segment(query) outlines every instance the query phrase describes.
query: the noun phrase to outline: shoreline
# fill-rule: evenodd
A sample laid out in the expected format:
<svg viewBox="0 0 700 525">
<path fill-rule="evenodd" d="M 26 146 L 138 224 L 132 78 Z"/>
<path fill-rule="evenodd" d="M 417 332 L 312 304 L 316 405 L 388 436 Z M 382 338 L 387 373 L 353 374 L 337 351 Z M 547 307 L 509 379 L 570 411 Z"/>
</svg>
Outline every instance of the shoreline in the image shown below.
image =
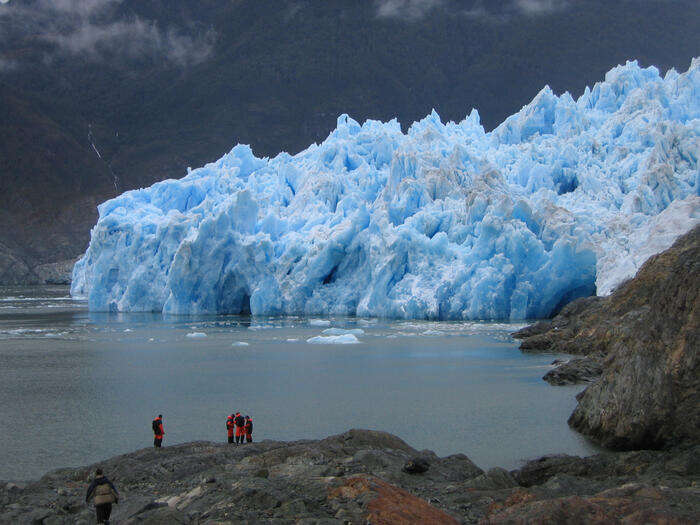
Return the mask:
<svg viewBox="0 0 700 525">
<path fill-rule="evenodd" d="M 193 442 L 156 449 L 148 448 L 109 458 L 93 465 L 55 470 L 27 483 L 3 483 L 0 487 L 0 522 L 89 523 L 91 512 L 83 503 L 85 491 L 96 466 L 101 466 L 123 496 L 113 510 L 114 523 L 227 523 L 243 520 L 285 523 L 363 523 L 371 517 L 375 523 L 426 520 L 438 523 L 487 523 L 521 519 L 542 519 L 566 511 L 572 516 L 598 509 L 590 517 L 643 517 L 647 520 L 674 519 L 679 523 L 689 522 L 700 512 L 700 472 L 695 458 L 700 457 L 700 445 L 661 451 L 607 452 L 584 458 L 557 454 L 526 462 L 521 468 L 509 471 L 498 467 L 483 471 L 463 453 L 440 457 L 428 450 L 416 450 L 396 436 L 383 432 L 355 429 L 319 440 L 265 441 L 236 446 L 223 443 Z"/>
</svg>

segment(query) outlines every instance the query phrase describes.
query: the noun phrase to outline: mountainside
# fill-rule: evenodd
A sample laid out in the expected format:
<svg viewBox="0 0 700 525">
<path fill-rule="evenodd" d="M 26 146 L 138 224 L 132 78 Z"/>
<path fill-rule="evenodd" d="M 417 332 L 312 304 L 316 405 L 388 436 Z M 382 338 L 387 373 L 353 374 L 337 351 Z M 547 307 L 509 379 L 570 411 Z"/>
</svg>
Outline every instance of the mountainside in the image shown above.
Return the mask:
<svg viewBox="0 0 700 525">
<path fill-rule="evenodd" d="M 0 283 L 42 281 L 49 275 L 36 265 L 76 258 L 86 248 L 89 229 L 97 219 L 95 205 L 126 190 L 184 174 L 187 166 L 197 166 L 224 153 L 233 143 L 249 143 L 258 156 L 285 150 L 294 153 L 329 134 L 339 114 L 348 113 L 358 120 L 399 118 L 404 125 L 428 114 L 434 106 L 445 120 L 460 120 L 475 106 L 488 130 L 529 101 L 547 82 L 557 93 L 567 90 L 579 95 L 612 65 L 633 57 L 664 70 L 687 67 L 700 42 L 696 26 L 700 11 L 696 2 L 495 2 L 427 2 L 431 9 L 417 7 L 415 2 L 237 1 L 187 2 L 183 0 L 149 2 L 105 0 L 83 3 L 10 0 L 0 6 L 0 217 Z"/>
<path fill-rule="evenodd" d="M 650 258 L 633 278 L 622 285 L 609 297 L 581 299 L 569 305 L 554 319 L 524 329 L 514 335 L 525 339 L 520 347 L 526 350 L 562 352 L 584 355 L 602 364 L 602 375 L 578 396 L 578 405 L 569 420 L 571 426 L 607 447 L 621 449 L 653 448 L 666 447 L 683 442 L 697 444 L 700 440 L 700 229 L 696 226 L 692 231 L 678 239 L 670 249 Z"/>
</svg>

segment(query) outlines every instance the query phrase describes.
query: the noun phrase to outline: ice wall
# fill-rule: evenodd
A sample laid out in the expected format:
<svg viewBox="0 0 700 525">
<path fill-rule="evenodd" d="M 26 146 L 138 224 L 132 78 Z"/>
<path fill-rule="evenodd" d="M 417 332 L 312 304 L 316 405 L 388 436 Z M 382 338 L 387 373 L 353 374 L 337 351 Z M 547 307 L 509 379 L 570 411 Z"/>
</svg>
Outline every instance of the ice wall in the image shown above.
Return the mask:
<svg viewBox="0 0 700 525">
<path fill-rule="evenodd" d="M 635 61 L 611 70 L 604 80 L 575 100 L 567 93 L 557 97 L 547 86 L 531 102 L 489 134 L 485 132 L 474 109 L 463 122 L 443 124 L 435 111 L 403 134 L 397 121 L 358 123 L 343 114 L 328 139 L 294 156 L 282 152 L 273 159 L 255 157 L 248 146 L 239 145 L 217 161 L 190 172 L 181 180 L 167 180 L 145 189 L 130 191 L 101 205 L 89 248 L 74 268 L 72 294 L 88 297 L 91 310 L 158 311 L 177 314 L 211 312 L 267 314 L 336 314 L 443 319 L 521 319 L 547 316 L 572 298 L 597 292 L 608 293 L 617 283 L 633 274 L 646 257 L 700 221 L 700 59 L 695 59 L 687 73 L 668 72 L 663 79 L 655 68 L 640 68 Z"/>
</svg>

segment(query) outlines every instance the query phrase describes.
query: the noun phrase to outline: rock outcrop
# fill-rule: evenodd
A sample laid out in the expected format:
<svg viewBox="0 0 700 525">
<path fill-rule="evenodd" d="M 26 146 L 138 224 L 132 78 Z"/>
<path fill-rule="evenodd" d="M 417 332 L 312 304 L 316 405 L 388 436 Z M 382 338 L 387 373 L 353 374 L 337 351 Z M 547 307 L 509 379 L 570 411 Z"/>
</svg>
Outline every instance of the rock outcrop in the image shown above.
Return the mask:
<svg viewBox="0 0 700 525">
<path fill-rule="evenodd" d="M 543 379 L 551 384 L 556 385 L 576 384 L 583 382 L 591 382 L 596 380 L 602 373 L 602 366 L 600 356 L 587 356 L 579 358 L 573 358 L 567 361 L 555 361 L 556 366 L 544 375 Z"/>
<path fill-rule="evenodd" d="M 568 305 L 552 321 L 544 321 L 513 334 L 522 339 L 522 351 L 547 351 L 581 354 L 602 364 L 602 376 L 578 396 L 578 405 L 569 420 L 571 426 L 605 446 L 614 449 L 660 448 L 684 442 L 700 443 L 700 374 L 698 353 L 700 349 L 700 226 L 678 239 L 670 249 L 650 258 L 640 269 L 635 277 L 622 285 L 609 297 L 580 299 Z"/>
<path fill-rule="evenodd" d="M 157 449 L 149 448 L 107 460 L 99 464 L 120 490 L 120 503 L 113 508 L 113 523 L 169 524 L 174 523 L 210 524 L 247 523 L 309 524 L 338 523 L 365 524 L 427 523 L 436 524 L 525 522 L 531 520 L 552 523 L 567 515 L 591 523 L 666 519 L 670 523 L 691 523 L 700 511 L 700 462 L 700 446 L 670 451 L 611 453 L 585 458 L 566 456 L 549 456 L 530 462 L 512 473 L 496 467 L 485 472 L 461 454 L 441 458 L 429 451 L 417 451 L 398 438 L 387 433 L 365 430 L 354 430 L 318 441 L 275 442 L 267 441 L 239 446 L 206 442 L 196 442 Z M 30 484 L 0 483 L 0 523 L 92 524 L 93 512 L 84 505 L 84 495 L 95 466 L 57 470 Z M 408 463 L 430 465 L 424 472 L 405 473 L 404 466 Z"/>
</svg>

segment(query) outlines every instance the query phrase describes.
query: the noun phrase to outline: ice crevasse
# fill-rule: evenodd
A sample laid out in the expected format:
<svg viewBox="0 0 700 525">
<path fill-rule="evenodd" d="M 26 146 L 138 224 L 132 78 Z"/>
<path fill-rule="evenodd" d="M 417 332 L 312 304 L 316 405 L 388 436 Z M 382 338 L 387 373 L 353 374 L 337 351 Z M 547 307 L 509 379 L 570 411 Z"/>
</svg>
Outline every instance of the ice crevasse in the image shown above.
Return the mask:
<svg viewBox="0 0 700 525">
<path fill-rule="evenodd" d="M 577 296 L 608 293 L 637 270 L 646 257 L 669 246 L 675 238 L 700 222 L 700 59 L 694 59 L 685 74 L 671 70 L 662 77 L 656 67 L 642 68 L 635 61 L 616 67 L 576 101 L 567 93 L 557 97 L 547 86 L 527 105 L 491 132 L 483 130 L 476 109 L 461 123 L 442 123 L 435 111 L 403 133 L 398 121 L 358 123 L 344 114 L 326 140 L 293 156 L 283 152 L 273 158 L 255 158 L 249 146 L 237 145 L 219 160 L 189 172 L 182 179 L 162 181 L 148 188 L 129 191 L 101 205 L 88 249 L 73 270 L 72 295 L 87 297 L 91 311 L 156 311 L 173 314 L 220 313 L 343 315 L 441 319 L 517 319 L 546 317 Z"/>
</svg>

